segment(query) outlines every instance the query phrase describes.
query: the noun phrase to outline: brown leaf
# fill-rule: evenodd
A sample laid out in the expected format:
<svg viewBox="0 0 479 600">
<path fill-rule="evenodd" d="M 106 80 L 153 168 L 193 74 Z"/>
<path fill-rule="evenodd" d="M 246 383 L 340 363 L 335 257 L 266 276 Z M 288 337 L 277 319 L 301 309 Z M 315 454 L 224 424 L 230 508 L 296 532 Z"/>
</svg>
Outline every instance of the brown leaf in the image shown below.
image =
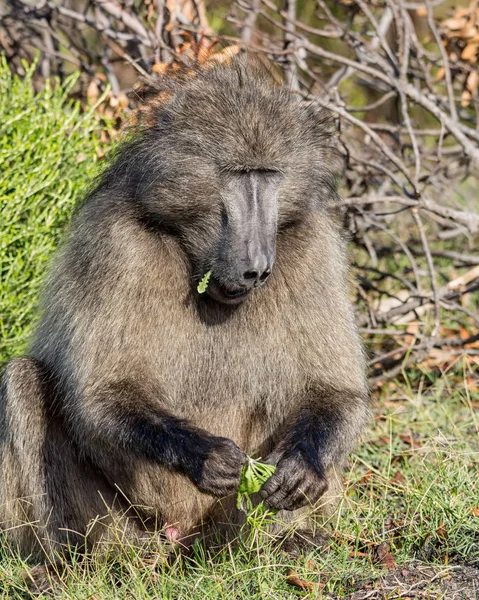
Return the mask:
<svg viewBox="0 0 479 600">
<path fill-rule="evenodd" d="M 374 441 L 374 445 L 381 447 L 390 445 L 391 439 L 389 436 L 384 436 Z"/>
<path fill-rule="evenodd" d="M 288 575 L 286 580 L 287 584 L 292 586 L 297 587 L 305 591 L 310 591 L 314 590 L 315 586 L 312 582 L 305 580 L 301 579 L 297 573 L 293 570 L 289 570 Z"/>
<path fill-rule="evenodd" d="M 359 481 L 360 484 L 365 484 L 373 477 L 374 473 L 372 470 L 368 470 L 361 478 Z"/>
<path fill-rule="evenodd" d="M 456 17 L 444 20 L 441 24 L 443 29 L 449 32 L 454 32 L 454 35 L 457 35 L 457 32 L 464 28 L 467 24 L 468 20 L 466 16 L 463 16 L 458 18 Z M 447 35 L 450 37 L 450 33 Z"/>
<path fill-rule="evenodd" d="M 461 53 L 461 58 L 464 60 L 473 62 L 476 58 L 479 48 L 479 44 L 472 42 L 467 44 Z"/>
<path fill-rule="evenodd" d="M 405 483 L 405 479 L 403 475 L 398 471 L 396 471 L 396 472 L 392 478 L 390 479 L 391 483 L 396 483 L 402 485 Z"/>
<path fill-rule="evenodd" d="M 451 281 L 447 284 L 447 288 L 451 290 L 456 290 L 460 289 L 465 285 L 473 281 L 474 279 L 479 278 L 479 264 L 468 271 L 464 274 Z M 475 73 L 471 73 L 468 77 L 468 82 L 470 76 Z"/>
<path fill-rule="evenodd" d="M 395 529 L 397 526 L 391 514 L 386 519 L 384 523 L 384 528 L 387 532 L 388 531 Z"/>
<path fill-rule="evenodd" d="M 472 95 L 470 91 L 466 89 L 463 90 L 461 97 L 461 105 L 462 107 L 466 107 L 469 105 L 472 98 Z"/>
<path fill-rule="evenodd" d="M 377 561 L 383 565 L 389 570 L 396 570 L 396 564 L 393 556 L 390 552 L 390 546 L 387 542 L 383 542 L 377 546 L 375 553 Z"/>
<path fill-rule="evenodd" d="M 100 92 L 99 88 L 97 84 L 93 79 L 89 84 L 87 90 L 87 96 L 89 100 L 91 103 L 95 103 L 99 97 L 100 93 Z"/>
<path fill-rule="evenodd" d="M 452 328 L 441 325 L 439 330 L 441 337 L 449 338 L 454 338 L 457 336 L 458 332 L 457 330 Z"/>
<path fill-rule="evenodd" d="M 471 94 L 475 94 L 477 91 L 478 86 L 479 88 L 479 73 L 475 72 L 471 72 L 468 76 L 466 81 L 466 85 Z"/>
<path fill-rule="evenodd" d="M 413 447 L 421 447 L 422 445 L 419 441 L 415 440 L 414 439 L 411 434 L 400 434 L 399 437 L 402 441 L 409 445 Z"/>
<path fill-rule="evenodd" d="M 465 7 L 461 8 L 456 11 L 455 16 L 457 18 L 464 17 L 464 16 L 468 18 L 471 17 L 471 14 L 474 3 L 475 5 L 475 0 L 471 0 L 470 5 L 469 7 Z"/>
<path fill-rule="evenodd" d="M 441 348 L 432 348 L 427 358 L 420 363 L 430 368 L 434 367 L 441 366 L 447 363 L 452 362 L 456 359 L 454 349 L 445 347 Z"/>
<path fill-rule="evenodd" d="M 443 539 L 447 539 L 448 537 L 448 535 L 443 522 L 441 521 L 436 531 L 437 536 Z"/>
<path fill-rule="evenodd" d="M 479 390 L 478 382 L 477 382 L 471 377 L 467 377 L 466 380 L 467 387 L 470 392 L 477 393 Z M 475 344 L 466 344 L 465 346 L 466 348 L 473 347 L 479 347 Z"/>
<path fill-rule="evenodd" d="M 406 328 L 407 333 L 408 333 L 412 335 L 419 335 L 420 333 L 421 327 L 421 323 L 418 321 L 411 321 Z"/>
<path fill-rule="evenodd" d="M 474 507 L 472 511 L 472 512 L 475 517 L 479 517 L 479 507 Z"/>
<path fill-rule="evenodd" d="M 459 36 L 463 39 L 468 39 L 472 38 L 476 36 L 478 31 L 476 27 L 470 24 L 468 24 L 459 32 Z"/>
</svg>

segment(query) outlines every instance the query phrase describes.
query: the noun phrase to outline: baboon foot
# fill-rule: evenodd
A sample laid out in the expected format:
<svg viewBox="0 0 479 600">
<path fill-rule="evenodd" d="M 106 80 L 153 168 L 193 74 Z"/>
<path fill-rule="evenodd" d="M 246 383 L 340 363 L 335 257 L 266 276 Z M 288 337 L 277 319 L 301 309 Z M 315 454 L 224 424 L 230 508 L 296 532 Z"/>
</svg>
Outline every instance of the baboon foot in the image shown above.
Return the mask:
<svg viewBox="0 0 479 600">
<path fill-rule="evenodd" d="M 292 532 L 288 532 L 279 538 L 276 542 L 276 546 L 291 556 L 295 557 L 301 554 L 307 553 L 317 549 L 321 549 L 325 547 L 331 535 L 326 530 L 317 528 L 315 531 L 304 529 L 298 529 Z"/>
<path fill-rule="evenodd" d="M 23 573 L 23 577 L 27 585 L 28 591 L 32 597 L 43 595 L 46 596 L 53 596 L 54 592 L 58 589 L 61 584 L 61 566 L 57 564 L 53 565 L 43 565 L 38 565 L 29 570 L 25 570 Z"/>
</svg>

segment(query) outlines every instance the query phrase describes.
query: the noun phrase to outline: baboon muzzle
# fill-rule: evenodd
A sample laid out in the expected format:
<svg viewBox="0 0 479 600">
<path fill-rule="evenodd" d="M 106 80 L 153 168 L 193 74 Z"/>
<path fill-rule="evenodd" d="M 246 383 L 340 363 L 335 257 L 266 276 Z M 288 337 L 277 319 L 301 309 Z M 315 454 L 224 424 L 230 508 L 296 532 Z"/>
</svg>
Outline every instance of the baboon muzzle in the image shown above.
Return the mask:
<svg viewBox="0 0 479 600">
<path fill-rule="evenodd" d="M 216 269 L 212 272 L 218 286 L 221 287 L 223 298 L 213 289 L 211 294 L 217 299 L 241 300 L 254 288 L 260 287 L 266 282 L 272 271 L 276 253 L 277 219 L 278 214 L 277 191 L 280 177 L 278 173 L 261 171 L 228 174 L 223 197 L 225 216 L 223 226 L 223 243 Z"/>
</svg>

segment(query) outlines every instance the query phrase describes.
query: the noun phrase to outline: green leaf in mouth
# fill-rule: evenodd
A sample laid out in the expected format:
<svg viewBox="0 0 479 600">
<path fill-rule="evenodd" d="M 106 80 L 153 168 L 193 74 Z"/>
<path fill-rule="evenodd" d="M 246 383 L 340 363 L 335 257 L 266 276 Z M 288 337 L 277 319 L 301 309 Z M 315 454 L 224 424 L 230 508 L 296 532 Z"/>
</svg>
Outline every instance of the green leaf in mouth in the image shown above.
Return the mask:
<svg viewBox="0 0 479 600">
<path fill-rule="evenodd" d="M 205 273 L 203 277 L 199 283 L 197 287 L 198 294 L 202 294 L 206 292 L 208 286 L 212 271 L 210 269 L 209 271 Z"/>
</svg>

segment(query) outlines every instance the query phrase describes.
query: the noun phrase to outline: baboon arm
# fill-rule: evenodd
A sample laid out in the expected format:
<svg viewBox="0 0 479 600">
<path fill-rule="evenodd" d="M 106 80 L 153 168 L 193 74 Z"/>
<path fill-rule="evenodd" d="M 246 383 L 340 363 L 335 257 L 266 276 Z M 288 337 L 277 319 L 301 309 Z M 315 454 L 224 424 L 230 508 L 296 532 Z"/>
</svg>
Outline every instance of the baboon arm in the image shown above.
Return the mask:
<svg viewBox="0 0 479 600">
<path fill-rule="evenodd" d="M 283 447 L 286 454 L 300 453 L 308 463 L 319 472 L 327 469 L 333 464 L 337 465 L 342 463 L 355 444 L 358 436 L 368 417 L 368 397 L 366 393 L 355 393 L 348 391 L 338 392 L 330 391 L 326 392 L 313 392 L 299 411 L 279 448 Z"/>
<path fill-rule="evenodd" d="M 275 475 L 263 486 L 262 495 L 270 506 L 279 509 L 293 510 L 318 499 L 328 488 L 328 471 L 334 466 L 340 467 L 353 447 L 369 413 L 368 404 L 368 394 L 364 392 L 355 393 L 348 391 L 339 392 L 330 390 L 326 392 L 321 390 L 309 393 L 302 406 L 269 458 L 269 462 L 277 464 Z"/>
<path fill-rule="evenodd" d="M 81 400 L 77 401 L 70 421 L 79 444 L 94 462 L 97 452 L 118 454 L 124 453 L 129 457 L 153 461 L 188 476 L 201 491 L 221 496 L 236 489 L 245 455 L 232 440 L 213 435 L 159 408 L 141 387 L 128 382 L 118 382 L 101 388 L 95 387 L 85 391 Z"/>
</svg>

